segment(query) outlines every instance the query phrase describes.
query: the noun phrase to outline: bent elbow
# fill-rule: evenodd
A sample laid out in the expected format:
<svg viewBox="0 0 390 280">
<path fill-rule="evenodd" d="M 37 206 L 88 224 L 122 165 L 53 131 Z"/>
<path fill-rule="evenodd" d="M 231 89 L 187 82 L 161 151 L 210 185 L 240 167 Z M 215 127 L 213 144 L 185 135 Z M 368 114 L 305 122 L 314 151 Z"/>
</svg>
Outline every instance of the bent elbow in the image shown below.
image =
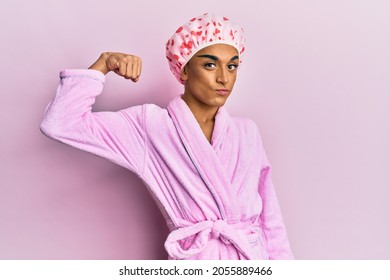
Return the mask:
<svg viewBox="0 0 390 280">
<path fill-rule="evenodd" d="M 40 124 L 39 128 L 42 133 L 46 136 L 50 138 L 51 138 L 55 139 L 56 131 L 56 130 L 52 123 L 47 118 L 43 118 L 43 119 Z"/>
<path fill-rule="evenodd" d="M 66 128 L 60 125 L 53 119 L 46 116 L 45 116 L 41 122 L 39 128 L 42 133 L 46 136 L 50 138 L 55 140 L 59 140 L 65 136 L 66 132 Z"/>
</svg>

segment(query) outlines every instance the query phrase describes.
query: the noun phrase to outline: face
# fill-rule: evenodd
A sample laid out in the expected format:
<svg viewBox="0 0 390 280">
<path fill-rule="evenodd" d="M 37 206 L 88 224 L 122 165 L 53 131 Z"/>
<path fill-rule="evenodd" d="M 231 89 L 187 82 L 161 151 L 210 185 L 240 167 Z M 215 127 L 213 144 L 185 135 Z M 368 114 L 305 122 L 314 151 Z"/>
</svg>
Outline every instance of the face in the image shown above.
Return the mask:
<svg viewBox="0 0 390 280">
<path fill-rule="evenodd" d="M 239 60 L 238 51 L 232 46 L 224 44 L 215 44 L 202 49 L 193 56 L 183 69 L 181 77 L 185 82 L 185 92 L 183 97 L 187 103 L 190 102 L 194 105 L 205 107 L 219 107 L 224 105 L 232 90 L 236 80 L 237 72 L 237 68 L 239 64 Z"/>
</svg>

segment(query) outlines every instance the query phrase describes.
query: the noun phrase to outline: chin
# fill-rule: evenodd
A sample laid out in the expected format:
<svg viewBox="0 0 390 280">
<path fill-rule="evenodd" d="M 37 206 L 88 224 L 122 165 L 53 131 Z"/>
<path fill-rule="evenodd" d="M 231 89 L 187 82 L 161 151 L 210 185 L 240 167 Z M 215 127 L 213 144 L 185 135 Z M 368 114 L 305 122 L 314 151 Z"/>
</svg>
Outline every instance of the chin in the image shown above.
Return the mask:
<svg viewBox="0 0 390 280">
<path fill-rule="evenodd" d="M 228 98 L 228 96 L 220 96 L 216 97 L 212 102 L 209 103 L 213 103 L 209 105 L 220 107 L 223 106 L 226 102 Z"/>
</svg>

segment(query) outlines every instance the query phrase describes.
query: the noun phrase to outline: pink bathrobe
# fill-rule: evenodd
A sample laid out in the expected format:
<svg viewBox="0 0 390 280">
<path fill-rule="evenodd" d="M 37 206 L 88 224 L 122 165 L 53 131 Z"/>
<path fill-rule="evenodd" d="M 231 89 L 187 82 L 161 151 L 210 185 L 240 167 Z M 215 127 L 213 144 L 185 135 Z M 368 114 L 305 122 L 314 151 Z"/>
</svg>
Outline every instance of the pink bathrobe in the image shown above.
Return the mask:
<svg viewBox="0 0 390 280">
<path fill-rule="evenodd" d="M 270 167 L 266 157 L 258 130 L 254 122 L 248 119 L 231 117 L 224 107 L 220 107 L 216 115 L 211 144 L 207 140 L 190 109 L 180 96 L 173 99 L 165 109 L 151 104 L 136 106 L 116 112 L 90 112 L 96 96 L 102 92 L 105 76 L 100 72 L 93 70 L 65 70 L 60 73 L 61 81 L 54 99 L 48 107 L 41 125 L 42 132 L 53 139 L 106 158 L 136 173 L 150 190 L 162 211 L 171 232 L 164 244 L 170 259 L 291 259 L 292 255 L 285 228 L 270 176 Z"/>
</svg>

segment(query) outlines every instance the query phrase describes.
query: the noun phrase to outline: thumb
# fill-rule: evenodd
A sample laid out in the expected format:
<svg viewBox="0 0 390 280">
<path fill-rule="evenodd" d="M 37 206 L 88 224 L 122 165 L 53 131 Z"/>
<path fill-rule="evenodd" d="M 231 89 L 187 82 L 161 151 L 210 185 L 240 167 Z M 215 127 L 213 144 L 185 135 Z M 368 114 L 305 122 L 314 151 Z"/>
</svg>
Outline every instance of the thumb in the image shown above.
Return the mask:
<svg viewBox="0 0 390 280">
<path fill-rule="evenodd" d="M 120 65 L 120 61 L 115 58 L 116 57 L 110 57 L 107 62 L 106 64 L 108 69 L 111 71 L 115 71 L 115 70 L 119 69 Z"/>
</svg>

